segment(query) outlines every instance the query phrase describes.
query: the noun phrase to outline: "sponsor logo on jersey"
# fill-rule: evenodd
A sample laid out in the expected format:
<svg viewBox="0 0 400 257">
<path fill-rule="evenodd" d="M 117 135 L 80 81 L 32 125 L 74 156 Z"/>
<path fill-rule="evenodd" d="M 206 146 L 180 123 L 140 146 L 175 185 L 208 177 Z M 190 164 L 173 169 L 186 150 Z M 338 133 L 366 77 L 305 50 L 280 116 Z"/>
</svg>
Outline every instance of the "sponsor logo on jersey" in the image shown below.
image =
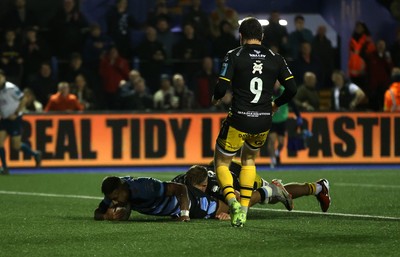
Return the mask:
<svg viewBox="0 0 400 257">
<path fill-rule="evenodd" d="M 252 58 L 260 58 L 264 59 L 266 56 L 265 54 L 262 54 L 260 50 L 254 50 L 256 49 L 252 50 L 255 52 L 253 53 L 249 53 L 249 56 Z"/>
<path fill-rule="evenodd" d="M 264 63 L 259 62 L 261 63 L 256 62 L 254 63 L 253 64 L 253 69 L 252 73 L 255 74 L 257 72 L 259 72 L 259 74 L 262 74 L 263 64 Z"/>
</svg>

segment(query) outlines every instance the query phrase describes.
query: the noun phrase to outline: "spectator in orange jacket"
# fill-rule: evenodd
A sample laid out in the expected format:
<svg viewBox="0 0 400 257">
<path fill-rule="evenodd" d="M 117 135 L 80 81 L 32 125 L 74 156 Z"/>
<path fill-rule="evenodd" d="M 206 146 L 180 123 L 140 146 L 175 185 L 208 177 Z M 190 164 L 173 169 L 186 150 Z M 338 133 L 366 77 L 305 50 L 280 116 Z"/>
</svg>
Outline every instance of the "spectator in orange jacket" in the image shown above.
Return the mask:
<svg viewBox="0 0 400 257">
<path fill-rule="evenodd" d="M 72 94 L 70 94 L 69 84 L 66 82 L 60 82 L 58 85 L 58 92 L 55 94 L 51 95 L 51 96 L 45 108 L 45 112 L 52 111 L 80 111 L 84 109 L 84 106 L 80 104 L 80 103 L 76 96 Z"/>
<path fill-rule="evenodd" d="M 392 80 L 393 82 L 385 93 L 384 100 L 384 111 L 389 112 L 400 112 L 400 68 L 396 67 L 392 69 Z"/>
</svg>

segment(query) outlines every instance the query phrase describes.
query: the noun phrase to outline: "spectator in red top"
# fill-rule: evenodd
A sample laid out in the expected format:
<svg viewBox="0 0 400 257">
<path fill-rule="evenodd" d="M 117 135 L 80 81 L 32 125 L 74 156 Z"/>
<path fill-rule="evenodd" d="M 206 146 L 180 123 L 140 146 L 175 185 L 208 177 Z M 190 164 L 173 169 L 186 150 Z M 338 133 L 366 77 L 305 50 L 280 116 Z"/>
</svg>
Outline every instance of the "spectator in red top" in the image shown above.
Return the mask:
<svg viewBox="0 0 400 257">
<path fill-rule="evenodd" d="M 383 107 L 383 100 L 385 92 L 388 88 L 391 82 L 391 71 L 393 67 L 392 60 L 390 54 L 386 49 L 386 44 L 384 40 L 378 40 L 376 43 L 376 50 L 368 56 L 367 69 L 368 73 L 368 79 L 369 89 L 368 87 L 369 106 L 372 110 L 377 111 L 382 111 Z"/>
<path fill-rule="evenodd" d="M 127 80 L 129 75 L 130 69 L 128 61 L 120 56 L 117 49 L 114 45 L 108 53 L 102 59 L 100 63 L 100 76 L 102 80 L 103 84 L 103 91 L 105 94 L 105 98 L 106 109 L 116 109 L 117 103 L 119 84 L 121 80 Z"/>
<path fill-rule="evenodd" d="M 214 91 L 214 87 L 218 78 L 218 74 L 215 73 L 213 69 L 213 60 L 209 57 L 205 57 L 202 61 L 202 69 L 194 75 L 193 84 L 192 88 L 194 89 L 195 95 L 199 104 L 199 107 L 206 109 L 212 107 L 211 100 Z"/>
<path fill-rule="evenodd" d="M 79 103 L 79 101 L 75 95 L 71 94 L 70 93 L 69 84 L 66 82 L 60 82 L 58 85 L 58 91 L 57 93 L 52 95 L 49 100 L 45 108 L 45 112 L 54 111 L 79 111 L 84 109 L 84 106 Z"/>
</svg>

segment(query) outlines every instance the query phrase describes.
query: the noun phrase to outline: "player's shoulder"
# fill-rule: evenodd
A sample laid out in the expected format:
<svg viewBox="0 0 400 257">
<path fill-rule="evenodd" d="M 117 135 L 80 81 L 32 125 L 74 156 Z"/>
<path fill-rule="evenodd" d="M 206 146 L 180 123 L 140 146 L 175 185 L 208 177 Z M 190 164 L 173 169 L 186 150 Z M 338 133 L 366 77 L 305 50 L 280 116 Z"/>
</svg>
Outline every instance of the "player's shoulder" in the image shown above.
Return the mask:
<svg viewBox="0 0 400 257">
<path fill-rule="evenodd" d="M 172 179 L 171 182 L 181 183 L 184 184 L 185 179 L 186 175 L 187 174 L 181 174 L 177 176 Z"/>
<path fill-rule="evenodd" d="M 7 81 L 5 83 L 5 89 L 12 89 L 16 90 L 15 89 L 19 90 L 18 86 L 11 82 Z"/>
</svg>

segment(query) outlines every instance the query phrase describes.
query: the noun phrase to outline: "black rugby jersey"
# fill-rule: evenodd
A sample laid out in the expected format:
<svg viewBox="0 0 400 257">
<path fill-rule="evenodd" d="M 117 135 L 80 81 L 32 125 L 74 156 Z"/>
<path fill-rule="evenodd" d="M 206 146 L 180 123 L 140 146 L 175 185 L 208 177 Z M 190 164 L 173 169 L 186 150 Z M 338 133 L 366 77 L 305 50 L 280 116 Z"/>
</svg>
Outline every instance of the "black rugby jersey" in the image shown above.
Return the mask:
<svg viewBox="0 0 400 257">
<path fill-rule="evenodd" d="M 228 52 L 222 64 L 220 75 L 220 80 L 224 80 L 231 83 L 233 94 L 232 105 L 227 120 L 231 126 L 241 131 L 254 134 L 264 132 L 270 129 L 272 114 L 272 93 L 274 85 L 277 79 L 283 85 L 286 81 L 294 78 L 284 58 L 262 45 L 250 44 L 246 44 L 243 46 L 235 49 Z"/>
</svg>

